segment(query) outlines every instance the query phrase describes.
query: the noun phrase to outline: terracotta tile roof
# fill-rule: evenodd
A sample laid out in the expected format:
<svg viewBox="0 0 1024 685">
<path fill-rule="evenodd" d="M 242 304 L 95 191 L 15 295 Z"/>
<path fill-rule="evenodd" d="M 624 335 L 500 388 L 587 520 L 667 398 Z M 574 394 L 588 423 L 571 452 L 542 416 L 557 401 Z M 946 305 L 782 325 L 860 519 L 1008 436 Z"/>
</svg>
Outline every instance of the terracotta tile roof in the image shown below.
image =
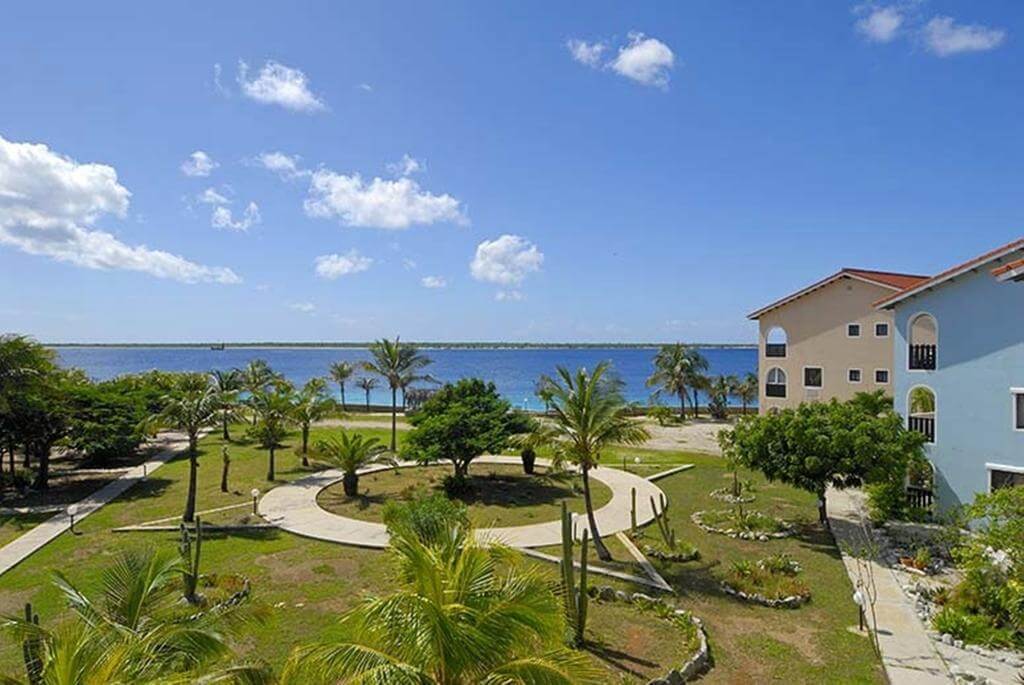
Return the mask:
<svg viewBox="0 0 1024 685">
<path fill-rule="evenodd" d="M 1008 255 L 1016 251 L 1024 249 L 1024 238 L 1020 238 L 958 265 L 957 265 L 919 283 L 906 288 L 876 302 L 875 307 L 882 308 L 891 306 L 926 289 L 933 287 L 964 273 L 983 266 L 990 262 Z"/>
<path fill-rule="evenodd" d="M 872 283 L 896 291 L 900 291 L 922 281 L 927 280 L 926 276 L 862 269 L 844 268 L 839 271 L 794 293 L 786 296 L 768 305 L 749 314 L 748 319 L 756 319 L 768 312 L 784 305 L 842 278 L 854 278 Z"/>
<path fill-rule="evenodd" d="M 998 267 L 992 270 L 991 274 L 1000 280 L 1019 279 L 1024 275 L 1024 259 L 1020 259 Z"/>
</svg>

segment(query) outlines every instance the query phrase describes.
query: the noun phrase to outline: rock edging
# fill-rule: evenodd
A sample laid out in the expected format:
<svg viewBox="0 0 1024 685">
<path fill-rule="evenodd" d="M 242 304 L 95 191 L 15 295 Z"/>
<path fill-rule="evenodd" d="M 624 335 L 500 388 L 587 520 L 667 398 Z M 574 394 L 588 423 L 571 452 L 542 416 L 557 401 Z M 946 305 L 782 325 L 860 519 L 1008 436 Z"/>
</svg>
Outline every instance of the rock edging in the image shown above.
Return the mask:
<svg viewBox="0 0 1024 685">
<path fill-rule="evenodd" d="M 691 515 L 692 522 L 705 532 L 724 535 L 736 539 L 756 541 L 765 541 L 790 537 L 795 533 L 795 527 L 791 524 L 778 518 L 774 519 L 786 529 L 778 532 L 764 532 L 742 531 L 731 528 L 719 528 L 704 523 L 701 516 L 707 512 L 697 511 Z"/>
<path fill-rule="evenodd" d="M 738 497 L 733 494 L 731 486 L 709 491 L 709 496 L 716 499 L 732 504 L 751 503 L 757 498 L 753 495 L 741 495 Z"/>
<path fill-rule="evenodd" d="M 723 592 L 747 602 L 754 603 L 773 608 L 781 608 L 794 609 L 810 601 L 811 597 L 809 593 L 800 595 L 794 595 L 782 598 L 775 599 L 767 597 L 759 593 L 751 595 L 735 588 L 724 580 L 720 585 Z"/>
</svg>

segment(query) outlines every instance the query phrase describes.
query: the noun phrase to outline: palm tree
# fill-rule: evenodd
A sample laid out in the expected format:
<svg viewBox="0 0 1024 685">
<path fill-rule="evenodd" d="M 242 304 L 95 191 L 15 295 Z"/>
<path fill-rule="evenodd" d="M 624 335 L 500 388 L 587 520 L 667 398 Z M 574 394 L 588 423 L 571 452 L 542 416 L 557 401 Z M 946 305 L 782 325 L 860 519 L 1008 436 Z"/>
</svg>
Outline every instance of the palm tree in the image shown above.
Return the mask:
<svg viewBox="0 0 1024 685">
<path fill-rule="evenodd" d="M 393 341 L 382 339 L 372 343 L 369 349 L 374 361 L 362 363 L 364 370 L 379 375 L 387 381 L 391 391 L 392 403 L 391 416 L 392 420 L 390 450 L 396 452 L 397 418 L 397 390 L 407 387 L 418 380 L 434 380 L 428 375 L 419 372 L 432 362 L 429 358 L 419 353 L 414 346 L 400 343 L 399 337 Z"/>
<path fill-rule="evenodd" d="M 255 359 L 250 361 L 246 368 L 242 372 L 242 382 L 244 390 L 250 395 L 250 400 L 257 394 L 264 390 L 279 377 L 264 359 Z M 257 418 L 254 412 L 251 417 L 252 425 L 255 426 Z"/>
<path fill-rule="evenodd" d="M 685 404 L 688 388 L 694 388 L 693 408 L 696 417 L 698 413 L 696 387 L 700 385 L 703 372 L 708 369 L 708 362 L 696 348 L 680 343 L 661 346 L 654 359 L 655 372 L 646 380 L 647 387 L 658 387 L 657 393 L 665 392 L 679 398 L 680 418 L 685 420 Z"/>
<path fill-rule="evenodd" d="M 748 405 L 758 398 L 759 390 L 759 383 L 758 376 L 754 373 L 748 372 L 741 381 L 737 384 L 735 393 L 741 401 L 743 414 L 747 413 Z"/>
<path fill-rule="evenodd" d="M 309 466 L 308 457 L 308 447 L 309 435 L 312 423 L 321 420 L 333 410 L 335 403 L 327 393 L 327 380 L 317 377 L 308 381 L 294 399 L 293 416 L 295 422 L 299 424 L 301 431 L 301 444 L 302 466 Z"/>
<path fill-rule="evenodd" d="M 396 685 L 580 685 L 602 682 L 599 671 L 586 656 L 558 646 L 564 637 L 565 622 L 558 598 L 538 569 L 527 567 L 505 547 L 480 545 L 466 527 L 456 525 L 439 542 L 425 543 L 409 531 L 395 530 L 391 542 L 397 567 L 396 590 L 384 597 L 369 597 L 341 617 L 336 639 L 294 649 L 282 677 L 290 682 L 386 683 Z"/>
<path fill-rule="evenodd" d="M 216 425 L 220 417 L 221 401 L 217 391 L 202 374 L 190 374 L 179 381 L 177 390 L 163 398 L 163 409 L 146 420 L 147 430 L 154 431 L 159 428 L 174 428 L 185 432 L 188 437 L 189 479 L 186 503 L 183 515 L 184 522 L 192 522 L 195 514 L 198 459 L 198 434 L 205 428 Z"/>
<path fill-rule="evenodd" d="M 331 377 L 339 386 L 342 405 L 342 410 L 347 411 L 345 395 L 345 389 L 346 383 L 350 377 L 354 374 L 355 368 L 351 363 L 342 361 L 334 363 L 330 365 L 330 373 Z"/>
<path fill-rule="evenodd" d="M 238 395 L 243 388 L 242 383 L 242 372 L 237 369 L 226 370 L 214 370 L 210 372 L 210 377 L 214 387 L 217 391 L 220 408 L 222 432 L 223 441 L 230 441 L 229 423 L 237 419 L 238 409 Z"/>
<path fill-rule="evenodd" d="M 266 479 L 272 482 L 275 478 L 275 453 L 287 436 L 289 427 L 293 418 L 293 388 L 285 381 L 279 380 L 270 387 L 259 392 L 250 399 L 257 422 L 250 430 L 250 434 L 262 448 L 268 450 L 268 469 Z"/>
<path fill-rule="evenodd" d="M 550 387 L 553 416 L 551 421 L 539 422 L 533 434 L 526 437 L 522 442 L 530 446 L 550 446 L 556 460 L 567 460 L 581 469 L 585 504 L 590 532 L 597 553 L 602 560 L 609 561 L 612 557 L 601 539 L 594 514 L 588 472 L 599 465 L 602 451 L 612 444 L 639 445 L 650 437 L 646 429 L 630 418 L 628 405 L 621 394 L 622 383 L 608 375 L 609 363 L 601 362 L 590 375 L 582 368 L 573 373 L 563 367 L 557 368 L 557 378 L 544 377 Z"/>
<path fill-rule="evenodd" d="M 379 384 L 376 378 L 370 377 L 361 377 L 356 382 L 357 386 L 364 390 L 365 394 L 366 410 L 368 413 L 370 410 L 370 394 L 372 390 L 376 388 Z"/>
<path fill-rule="evenodd" d="M 343 488 L 346 496 L 353 497 L 358 494 L 358 471 L 364 467 L 377 462 L 383 458 L 394 464 L 394 460 L 386 457 L 387 452 L 376 437 L 369 437 L 356 433 L 350 433 L 343 430 L 335 437 L 319 441 L 316 446 L 316 454 L 317 458 L 327 461 L 339 468 L 343 471 Z"/>
</svg>

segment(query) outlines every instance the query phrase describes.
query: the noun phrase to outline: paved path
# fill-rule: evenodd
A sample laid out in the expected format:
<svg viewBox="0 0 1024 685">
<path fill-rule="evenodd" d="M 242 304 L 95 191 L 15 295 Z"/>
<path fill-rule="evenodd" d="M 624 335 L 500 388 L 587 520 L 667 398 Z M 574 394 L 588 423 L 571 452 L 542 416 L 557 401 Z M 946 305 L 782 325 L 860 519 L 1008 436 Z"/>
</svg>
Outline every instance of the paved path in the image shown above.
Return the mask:
<svg viewBox="0 0 1024 685">
<path fill-rule="evenodd" d="M 341 480 L 342 472 L 333 468 L 277 487 L 267 493 L 259 503 L 259 513 L 268 521 L 292 533 L 321 540 L 371 548 L 385 548 L 388 544 L 388 535 L 384 524 L 343 517 L 324 510 L 316 502 L 317 495 L 325 488 Z M 637 524 L 642 525 L 655 518 L 650 503 L 651 496 L 658 502 L 663 493 L 658 486 L 639 476 L 617 469 L 603 466 L 590 472 L 592 478 L 603 483 L 612 490 L 612 500 L 594 513 L 602 535 L 611 535 L 630 528 L 631 488 L 637 489 Z M 498 541 L 514 547 L 539 547 L 559 544 L 561 540 L 561 522 L 556 520 L 532 525 L 481 529 L 477 531 L 478 538 L 487 541 Z M 520 458 L 507 456 L 484 456 L 473 463 L 520 464 Z M 359 472 L 363 474 L 389 469 L 387 465 L 378 465 Z M 538 464 L 547 465 L 544 460 L 538 460 Z M 585 522 L 581 520 L 578 525 L 583 526 Z"/>
<path fill-rule="evenodd" d="M 878 599 L 875 605 L 877 617 L 877 629 L 883 664 L 890 681 L 896 685 L 947 685 L 954 681 L 947 665 L 917 617 L 912 604 L 902 590 L 900 583 L 891 568 L 872 561 Z M 868 535 L 864 526 L 862 492 L 848 490 L 844 491 L 830 490 L 827 496 L 829 519 L 833 534 L 842 550 L 844 543 L 855 548 L 864 544 Z M 844 552 L 842 556 L 852 583 L 856 583 L 856 562 Z"/>
<path fill-rule="evenodd" d="M 104 486 L 91 495 L 77 502 L 76 524 L 142 480 L 187 447 L 187 438 L 179 433 L 162 433 L 155 444 L 163 450 L 145 463 L 127 470 L 124 474 Z M 4 573 L 69 529 L 70 521 L 65 509 L 49 519 L 40 523 L 32 529 L 0 548 L 0 576 Z"/>
</svg>

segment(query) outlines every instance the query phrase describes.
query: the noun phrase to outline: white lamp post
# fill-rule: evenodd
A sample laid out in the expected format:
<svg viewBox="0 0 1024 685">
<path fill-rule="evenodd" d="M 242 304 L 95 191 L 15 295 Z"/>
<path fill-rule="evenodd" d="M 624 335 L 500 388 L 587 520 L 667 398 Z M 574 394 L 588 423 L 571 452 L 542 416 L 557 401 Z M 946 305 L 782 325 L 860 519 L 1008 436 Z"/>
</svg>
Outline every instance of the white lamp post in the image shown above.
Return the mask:
<svg viewBox="0 0 1024 685">
<path fill-rule="evenodd" d="M 859 588 L 853 593 L 852 598 L 853 602 L 858 606 L 859 618 L 859 630 L 863 631 L 865 626 L 865 608 L 864 610 L 865 599 L 863 594 Z"/>
<path fill-rule="evenodd" d="M 78 508 L 77 504 L 72 504 L 67 507 L 66 512 L 70 520 L 70 530 L 72 534 L 77 534 L 74 527 L 75 523 L 75 517 L 78 512 Z"/>
<path fill-rule="evenodd" d="M 260 492 L 258 488 L 253 488 L 251 491 L 253 512 L 253 516 L 258 514 L 258 499 Z"/>
</svg>

